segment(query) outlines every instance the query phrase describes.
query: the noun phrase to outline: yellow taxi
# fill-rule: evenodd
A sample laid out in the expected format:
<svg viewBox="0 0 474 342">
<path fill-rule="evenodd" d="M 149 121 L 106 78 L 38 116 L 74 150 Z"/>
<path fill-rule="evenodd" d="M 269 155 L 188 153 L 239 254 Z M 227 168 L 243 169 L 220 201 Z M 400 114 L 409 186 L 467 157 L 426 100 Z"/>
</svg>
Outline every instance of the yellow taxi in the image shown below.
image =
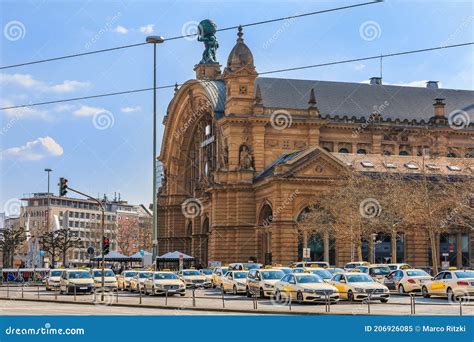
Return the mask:
<svg viewBox="0 0 474 342">
<path fill-rule="evenodd" d="M 461 299 L 465 297 L 474 297 L 474 270 L 458 270 L 454 268 L 448 268 L 450 269 L 438 273 L 434 278 L 423 283 L 422 290 L 423 297 L 428 298 L 431 296 L 441 296 L 448 297 L 448 299 L 453 301 Z"/>
<path fill-rule="evenodd" d="M 111 290 L 115 291 L 119 288 L 118 287 L 117 279 L 114 272 L 110 269 L 104 269 L 104 289 L 107 290 Z M 91 272 L 92 276 L 94 280 L 95 288 L 96 290 L 102 288 L 102 270 L 100 269 L 93 269 Z"/>
<path fill-rule="evenodd" d="M 211 284 L 212 286 L 212 280 L 213 270 L 211 269 L 200 269 L 199 272 L 206 277 L 206 278 Z"/>
<path fill-rule="evenodd" d="M 292 263 L 291 267 L 294 268 L 298 268 L 315 267 L 329 268 L 329 263 L 324 261 L 302 261 L 300 262 Z"/>
<path fill-rule="evenodd" d="M 332 277 L 333 276 L 331 272 L 330 272 L 326 269 L 318 267 L 310 267 L 304 269 L 303 273 L 311 273 L 320 277 L 325 282 L 330 282 L 330 281 Z"/>
<path fill-rule="evenodd" d="M 413 267 L 406 263 L 391 263 L 393 264 L 389 264 L 385 265 L 387 266 L 393 271 L 401 269 L 413 269 Z"/>
<path fill-rule="evenodd" d="M 395 290 L 401 293 L 406 293 L 418 291 L 421 291 L 423 281 L 431 280 L 432 278 L 428 273 L 423 270 L 419 269 L 400 269 L 393 271 L 385 278 L 384 283 L 390 290 Z"/>
<path fill-rule="evenodd" d="M 88 270 L 80 269 L 66 269 L 62 271 L 60 279 L 59 289 L 61 294 L 63 293 L 67 294 L 76 292 L 77 293 L 83 292 L 90 293 L 94 292 L 94 280 Z"/>
<path fill-rule="evenodd" d="M 349 272 L 345 273 L 341 273 L 334 275 L 330 282 L 333 285 L 339 290 L 340 299 L 346 299 L 350 301 L 357 301 L 370 299 L 371 300 L 379 300 L 383 303 L 388 302 L 390 296 L 388 287 L 377 282 L 366 273 L 358 272 Z"/>
<path fill-rule="evenodd" d="M 135 276 L 138 272 L 139 271 L 133 270 L 125 270 L 119 275 L 117 275 L 117 283 L 118 289 L 123 290 L 128 290 L 130 287 L 130 282 L 131 278 Z"/>
<path fill-rule="evenodd" d="M 132 292 L 138 291 L 142 291 L 145 280 L 151 277 L 153 272 L 149 271 L 138 271 L 136 275 L 135 275 L 130 279 L 130 283 L 129 290 Z"/>
<path fill-rule="evenodd" d="M 186 287 L 201 287 L 208 288 L 212 286 L 212 283 L 208 280 L 206 276 L 200 273 L 198 270 L 194 269 L 183 269 L 185 270 L 181 270 L 177 273 L 179 278 L 186 284 Z"/>
<path fill-rule="evenodd" d="M 355 267 L 360 271 L 360 272 L 365 273 L 372 277 L 375 281 L 382 283 L 384 282 L 385 277 L 389 275 L 391 271 L 389 267 L 385 265 L 372 264 L 370 265 L 364 265 Z"/>
<path fill-rule="evenodd" d="M 236 271 L 230 271 L 225 274 L 222 278 L 221 276 L 221 282 L 220 286 L 223 292 L 231 291 L 235 296 L 239 293 L 246 293 L 246 287 L 247 283 L 246 279 L 247 277 L 248 271 L 240 271 L 234 270 Z"/>
<path fill-rule="evenodd" d="M 294 274 L 287 274 L 279 281 L 275 285 L 274 294 L 277 301 L 280 302 L 286 300 L 291 296 L 291 300 L 295 300 L 300 303 L 305 302 L 311 302 L 326 301 L 326 299 L 332 302 L 337 302 L 339 299 L 339 292 L 336 287 L 323 281 L 321 277 L 311 273 L 298 273 Z"/>
<path fill-rule="evenodd" d="M 151 277 L 145 279 L 143 286 L 144 293 L 152 295 L 166 294 L 171 295 L 178 294 L 182 296 L 185 296 L 186 287 L 185 283 L 173 272 L 169 271 L 159 271 L 153 273 Z"/>
<path fill-rule="evenodd" d="M 273 293 L 275 285 L 278 281 L 284 277 L 285 273 L 278 269 L 274 269 L 269 267 L 262 269 L 253 269 L 248 272 L 247 279 L 246 293 L 248 297 L 257 294 L 262 298 L 266 297 L 270 297 Z"/>
<path fill-rule="evenodd" d="M 64 270 L 65 269 L 53 269 L 51 270 L 50 270 L 48 275 L 45 281 L 46 289 L 46 291 L 50 291 L 56 288 L 59 288 L 60 281 L 61 275 Z"/>
<path fill-rule="evenodd" d="M 212 287 L 218 287 L 222 283 L 221 278 L 228 272 L 229 268 L 227 267 L 216 267 L 213 271 L 213 273 L 211 279 Z"/>
</svg>

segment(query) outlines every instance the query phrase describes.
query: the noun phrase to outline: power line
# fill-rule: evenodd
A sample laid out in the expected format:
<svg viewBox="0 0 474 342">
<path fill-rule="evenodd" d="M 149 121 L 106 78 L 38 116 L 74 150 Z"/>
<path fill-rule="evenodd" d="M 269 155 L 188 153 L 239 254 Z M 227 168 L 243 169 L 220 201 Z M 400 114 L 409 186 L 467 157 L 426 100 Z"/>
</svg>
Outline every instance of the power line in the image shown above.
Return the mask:
<svg viewBox="0 0 474 342">
<path fill-rule="evenodd" d="M 120 46 L 105 49 L 97 50 L 81 53 L 73 54 L 28 62 L 4 66 L 0 66 L 0 70 L 36 64 L 83 56 L 118 50 L 140 46 L 148 44 L 149 43 L 143 42 L 144 43 L 139 43 Z M 384 0 L 376 0 L 374 1 L 352 5 L 311 12 L 290 16 L 272 19 L 241 25 L 243 27 L 248 27 L 276 22 L 320 14 L 364 6 L 378 3 Z M 197 33 L 172 37 L 168 38 L 165 38 L 165 41 L 170 41 L 185 38 L 197 36 Z M 219 29 L 216 31 L 224 31 L 236 29 L 240 26 L 238 25 Z"/>
<path fill-rule="evenodd" d="M 386 58 L 391 57 L 412 54 L 423 52 L 452 48 L 466 46 L 474 44 L 474 42 L 470 42 L 466 43 L 441 46 L 437 47 L 415 50 L 406 51 L 388 54 L 382 55 L 384 54 L 372 56 L 353 59 L 343 60 L 319 64 L 311 65 L 296 67 L 282 69 L 263 72 L 260 72 L 259 75 L 283 72 L 300 70 L 312 68 L 328 66 L 347 63 L 362 61 L 366 60 Z"/>
<path fill-rule="evenodd" d="M 474 42 L 473 42 L 450 45 L 421 49 L 405 51 L 382 55 L 343 60 L 318 64 L 281 69 L 263 72 L 259 73 L 259 75 L 276 73 L 292 71 L 312 68 L 329 66 L 333 65 L 342 64 L 366 60 L 384 58 L 418 53 L 430 51 L 474 45 Z M 149 91 L 155 89 L 152 87 L 150 88 L 146 88 L 110 93 L 81 97 L 72 98 L 59 100 L 35 103 L 6 107 L 0 108 L 0 110 L 8 110 L 29 107 L 51 104 L 73 101 L 96 98 L 120 95 L 134 93 Z M 182 84 L 174 84 L 172 85 L 166 85 L 157 87 L 158 90 L 169 88 L 173 88 Z"/>
</svg>

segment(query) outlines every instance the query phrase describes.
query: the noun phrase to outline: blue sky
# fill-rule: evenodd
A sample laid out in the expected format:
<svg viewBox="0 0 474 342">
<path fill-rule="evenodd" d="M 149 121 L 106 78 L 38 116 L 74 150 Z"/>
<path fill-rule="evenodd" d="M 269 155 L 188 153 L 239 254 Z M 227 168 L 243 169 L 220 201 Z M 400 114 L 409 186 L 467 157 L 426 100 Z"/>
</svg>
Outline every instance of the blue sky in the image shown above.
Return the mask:
<svg viewBox="0 0 474 342">
<path fill-rule="evenodd" d="M 134 203 L 151 203 L 152 92 L 143 93 L 35 107 L 16 111 L 1 111 L 0 143 L 1 157 L 0 211 L 15 212 L 18 198 L 28 193 L 46 191 L 46 167 L 52 168 L 52 191 L 57 192 L 57 177 L 66 176 L 71 186 L 95 194 L 121 192 L 122 198 Z M 141 42 L 149 33 L 170 37 L 192 32 L 197 22 L 206 18 L 214 19 L 219 28 L 358 3 L 363 1 L 148 1 L 3 1 L 0 8 L 1 34 L 1 66 Z M 244 39 L 253 52 L 257 72 L 414 49 L 473 41 L 473 5 L 471 1 L 388 1 L 383 3 L 244 29 Z M 41 64 L 0 70 L 0 107 L 148 87 L 152 86 L 152 47 L 145 46 Z M 473 47 L 465 47 L 383 60 L 384 83 L 420 86 L 427 80 L 438 80 L 444 88 L 473 89 Z M 201 59 L 202 44 L 192 39 L 179 39 L 158 46 L 158 86 L 179 83 L 194 77 L 193 67 Z M 273 77 L 360 82 L 379 74 L 379 60 L 363 62 L 277 74 Z M 236 31 L 224 31 L 217 34 L 219 42 L 218 59 L 224 65 L 236 38 Z M 158 132 L 160 141 L 163 130 L 161 122 L 173 93 L 172 89 L 158 91 Z"/>
</svg>

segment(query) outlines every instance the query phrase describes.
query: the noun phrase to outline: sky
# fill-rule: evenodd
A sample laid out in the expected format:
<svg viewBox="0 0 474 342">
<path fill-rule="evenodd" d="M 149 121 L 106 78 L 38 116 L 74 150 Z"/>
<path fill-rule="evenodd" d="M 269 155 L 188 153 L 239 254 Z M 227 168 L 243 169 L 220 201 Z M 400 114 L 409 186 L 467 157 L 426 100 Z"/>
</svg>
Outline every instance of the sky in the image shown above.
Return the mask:
<svg viewBox="0 0 474 342">
<path fill-rule="evenodd" d="M 12 215 L 19 212 L 20 198 L 32 193 L 47 191 L 47 178 L 44 169 L 51 168 L 51 192 L 57 193 L 58 177 L 67 177 L 70 186 L 93 195 L 120 193 L 122 199 L 135 204 L 152 202 L 152 91 L 132 94 L 47 105 L 0 112 L 0 211 Z M 25 62 L 144 42 L 147 35 L 178 36 L 195 32 L 198 21 L 209 18 L 222 28 L 360 3 L 365 1 L 136 1 L 127 0 L 115 1 L 1 0 L 0 5 L 0 65 L 5 66 Z M 387 1 L 377 4 L 244 28 L 244 40 L 253 52 L 257 73 L 298 66 L 474 41 L 474 11 L 472 1 Z M 137 47 L 32 65 L 0 70 L 0 107 L 48 101 L 153 87 L 153 50 L 149 44 Z M 423 87 L 428 80 L 440 81 L 440 87 L 474 90 L 473 70 L 474 48 L 464 47 L 383 59 L 383 83 Z M 157 46 L 157 86 L 184 82 L 195 77 L 193 68 L 200 60 L 203 47 L 194 37 L 169 41 Z M 367 82 L 368 78 L 380 75 L 380 61 L 373 60 L 269 75 L 270 77 L 356 82 Z M 224 65 L 236 39 L 236 30 L 217 32 L 219 62 Z M 158 152 L 163 131 L 162 120 L 174 89 L 158 90 Z"/>
</svg>

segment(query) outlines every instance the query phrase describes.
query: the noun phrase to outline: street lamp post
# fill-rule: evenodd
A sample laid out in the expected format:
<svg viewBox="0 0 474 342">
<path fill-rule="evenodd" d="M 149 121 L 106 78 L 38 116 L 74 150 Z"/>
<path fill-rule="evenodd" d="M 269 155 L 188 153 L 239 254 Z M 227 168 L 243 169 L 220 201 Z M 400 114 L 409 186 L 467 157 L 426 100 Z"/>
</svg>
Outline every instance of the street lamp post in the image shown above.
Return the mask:
<svg viewBox="0 0 474 342">
<path fill-rule="evenodd" d="M 156 150 L 156 123 L 157 119 L 156 110 L 156 45 L 164 42 L 164 38 L 161 36 L 149 36 L 145 39 L 147 43 L 153 44 L 153 71 L 154 75 L 153 86 L 153 225 L 152 229 L 153 243 L 152 259 L 155 263 L 155 269 L 156 267 L 156 259 L 158 246 L 157 243 L 157 189 L 157 172 L 156 159 L 157 155 Z"/>
<path fill-rule="evenodd" d="M 50 228 L 50 219 L 49 221 L 50 213 L 50 174 L 53 170 L 50 168 L 45 168 L 44 171 L 47 172 L 47 214 L 47 223 L 46 221 L 48 232 Z M 41 263 L 41 266 L 43 266 L 43 260 Z M 36 254 L 36 249 L 35 252 Z"/>
</svg>

